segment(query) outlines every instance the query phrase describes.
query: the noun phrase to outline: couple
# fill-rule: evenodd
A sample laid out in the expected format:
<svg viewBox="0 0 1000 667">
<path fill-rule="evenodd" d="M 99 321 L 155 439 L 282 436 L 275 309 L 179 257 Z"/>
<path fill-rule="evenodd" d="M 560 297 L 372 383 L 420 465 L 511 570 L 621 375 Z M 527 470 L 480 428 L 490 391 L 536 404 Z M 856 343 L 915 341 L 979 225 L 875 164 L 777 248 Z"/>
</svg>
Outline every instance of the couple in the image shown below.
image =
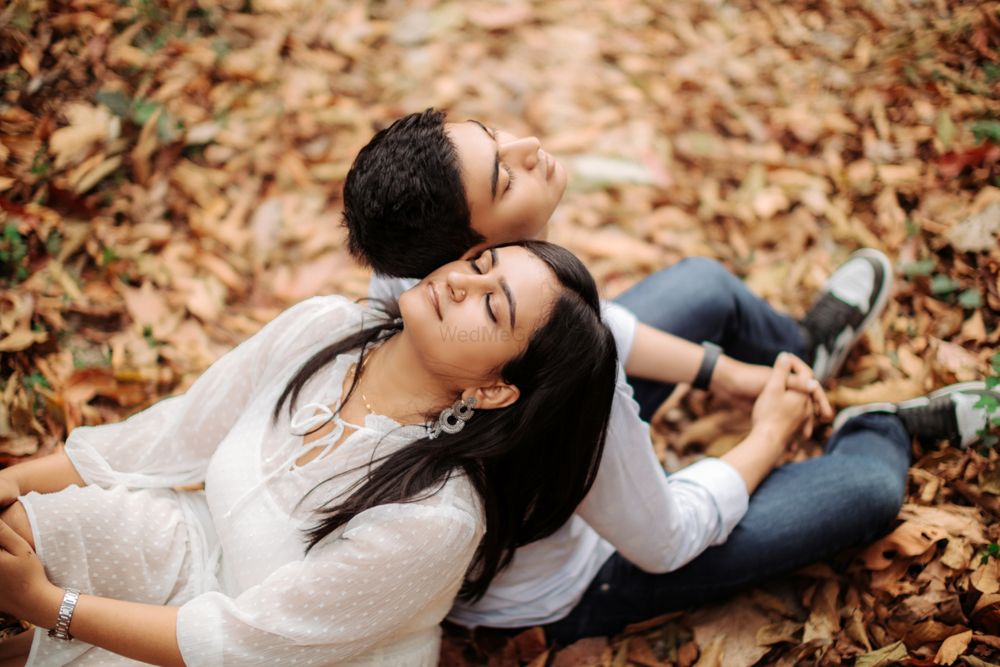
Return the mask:
<svg viewBox="0 0 1000 667">
<path fill-rule="evenodd" d="M 162 401 L 122 423 L 75 430 L 60 453 L 0 471 L 0 609 L 38 627 L 0 645 L 0 664 L 291 664 L 428 665 L 437 663 L 438 623 L 446 616 L 461 624 L 511 628 L 542 624 L 553 641 L 617 632 L 629 623 L 705 601 L 876 537 L 890 527 L 904 496 L 911 437 L 969 445 L 986 417 L 973 406 L 982 388 L 950 387 L 928 400 L 855 409 L 840 419 L 825 456 L 771 470 L 789 440 L 831 410 L 817 381 L 834 375 L 856 337 L 880 313 L 889 293 L 892 272 L 883 255 L 862 250 L 837 271 L 802 323 L 775 312 L 715 263 L 692 258 L 652 276 L 612 303 L 599 303 L 593 280 L 575 256 L 546 242 L 517 240 L 540 236 L 565 187 L 565 171 L 533 138 L 514 137 L 474 122 L 446 123 L 439 112 L 408 115 L 374 137 L 358 156 L 344 187 L 351 250 L 378 271 L 370 290 L 383 307 L 371 310 L 338 297 L 316 297 L 291 308 L 209 368 L 186 394 Z M 646 420 L 678 381 L 754 402 L 752 433 L 729 453 L 665 476 L 651 450 Z M 205 492 L 174 490 L 203 481 Z"/>
</svg>

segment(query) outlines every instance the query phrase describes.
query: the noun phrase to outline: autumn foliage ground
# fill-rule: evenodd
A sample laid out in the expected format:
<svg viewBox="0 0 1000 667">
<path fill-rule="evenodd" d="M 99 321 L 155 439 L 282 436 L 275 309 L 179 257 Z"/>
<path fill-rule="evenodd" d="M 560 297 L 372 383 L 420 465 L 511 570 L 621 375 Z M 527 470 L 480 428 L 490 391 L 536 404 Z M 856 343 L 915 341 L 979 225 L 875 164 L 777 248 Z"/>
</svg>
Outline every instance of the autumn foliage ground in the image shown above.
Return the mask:
<svg viewBox="0 0 1000 667">
<path fill-rule="evenodd" d="M 717 257 L 774 304 L 798 315 L 838 262 L 860 245 L 882 248 L 898 267 L 895 298 L 830 391 L 837 405 L 907 398 L 951 382 L 998 375 L 1000 327 L 1000 4 L 995 2 L 766 0 L 462 2 L 239 0 L 17 0 L 0 4 L 0 464 L 52 450 L 74 426 L 116 420 L 188 385 L 213 359 L 293 302 L 317 293 L 364 294 L 367 274 L 343 252 L 339 192 L 352 157 L 375 131 L 403 113 L 435 106 L 538 137 L 571 171 L 570 189 L 552 221 L 550 237 L 584 257 L 608 297 L 688 255 Z M 551 665 L 949 664 L 1000 663 L 1000 467 L 996 450 L 918 452 L 898 530 L 880 543 L 759 588 L 725 605 L 653 621 L 621 637 L 590 639 L 568 648 L 546 647 L 535 630 L 514 638 L 449 631 L 442 656 L 444 664 Z M 670 469 L 732 446 L 746 425 L 746 407 L 711 404 L 703 394 L 679 389 L 654 421 L 654 446 Z M 826 433 L 788 456 L 816 455 Z"/>
</svg>

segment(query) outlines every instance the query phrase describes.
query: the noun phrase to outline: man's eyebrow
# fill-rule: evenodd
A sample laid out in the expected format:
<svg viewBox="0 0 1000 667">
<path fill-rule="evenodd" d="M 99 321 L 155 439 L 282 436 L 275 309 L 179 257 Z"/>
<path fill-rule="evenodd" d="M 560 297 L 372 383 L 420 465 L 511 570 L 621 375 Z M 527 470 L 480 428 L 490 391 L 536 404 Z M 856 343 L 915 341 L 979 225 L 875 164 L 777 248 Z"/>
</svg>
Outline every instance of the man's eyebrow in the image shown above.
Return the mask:
<svg viewBox="0 0 1000 667">
<path fill-rule="evenodd" d="M 499 277 L 499 283 L 508 301 L 509 307 L 511 330 L 516 326 L 516 303 L 512 292 L 505 278 Z M 495 248 L 490 249 L 492 265 L 494 269 L 498 266 L 498 255 Z"/>
<path fill-rule="evenodd" d="M 496 199 L 496 193 L 500 166 L 499 149 L 497 148 L 495 155 L 491 178 L 491 195 L 492 199 Z M 474 123 L 480 127 L 494 143 L 496 143 L 496 139 L 492 132 L 480 122 L 474 119 L 470 119 L 468 122 Z"/>
</svg>

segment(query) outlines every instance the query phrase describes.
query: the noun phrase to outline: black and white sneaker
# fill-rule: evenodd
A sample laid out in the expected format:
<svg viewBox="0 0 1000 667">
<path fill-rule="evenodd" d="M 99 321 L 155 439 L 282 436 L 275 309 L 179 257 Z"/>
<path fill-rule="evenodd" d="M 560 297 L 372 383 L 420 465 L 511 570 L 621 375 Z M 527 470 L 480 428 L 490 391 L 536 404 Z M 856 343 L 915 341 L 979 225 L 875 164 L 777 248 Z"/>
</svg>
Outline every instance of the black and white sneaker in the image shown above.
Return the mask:
<svg viewBox="0 0 1000 667">
<path fill-rule="evenodd" d="M 806 361 L 811 364 L 815 376 L 821 383 L 834 377 L 842 366 L 850 349 L 870 324 L 883 312 L 892 288 L 892 266 L 888 258 L 879 251 L 866 248 L 853 253 L 826 282 L 820 296 L 800 323 L 807 338 Z"/>
<path fill-rule="evenodd" d="M 967 382 L 944 387 L 928 395 L 896 403 L 875 403 L 852 406 L 841 411 L 834 420 L 834 431 L 838 430 L 850 419 L 861 414 L 873 412 L 886 412 L 896 414 L 912 436 L 916 438 L 923 444 L 928 445 L 947 439 L 952 445 L 964 449 L 979 441 L 992 416 L 984 405 L 983 396 L 989 396 L 1000 402 L 1000 389 L 987 389 L 984 382 Z M 1000 416 L 999 410 L 994 415 Z"/>
</svg>

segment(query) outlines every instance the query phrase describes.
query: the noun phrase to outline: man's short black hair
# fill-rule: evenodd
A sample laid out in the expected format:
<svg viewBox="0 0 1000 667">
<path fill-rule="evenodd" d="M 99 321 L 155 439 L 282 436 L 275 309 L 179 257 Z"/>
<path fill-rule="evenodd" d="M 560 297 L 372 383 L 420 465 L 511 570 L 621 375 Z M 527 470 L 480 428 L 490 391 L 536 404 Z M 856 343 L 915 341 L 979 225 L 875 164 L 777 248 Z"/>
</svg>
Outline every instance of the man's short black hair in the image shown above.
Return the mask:
<svg viewBox="0 0 1000 667">
<path fill-rule="evenodd" d="M 348 246 L 352 255 L 378 272 L 389 276 L 421 278 L 445 263 L 456 260 L 471 247 L 485 239 L 470 226 L 470 215 L 456 149 L 444 129 L 445 113 L 432 109 L 407 115 L 377 133 L 359 153 L 347 175 L 344 190 L 344 221 L 348 231 Z"/>
</svg>

